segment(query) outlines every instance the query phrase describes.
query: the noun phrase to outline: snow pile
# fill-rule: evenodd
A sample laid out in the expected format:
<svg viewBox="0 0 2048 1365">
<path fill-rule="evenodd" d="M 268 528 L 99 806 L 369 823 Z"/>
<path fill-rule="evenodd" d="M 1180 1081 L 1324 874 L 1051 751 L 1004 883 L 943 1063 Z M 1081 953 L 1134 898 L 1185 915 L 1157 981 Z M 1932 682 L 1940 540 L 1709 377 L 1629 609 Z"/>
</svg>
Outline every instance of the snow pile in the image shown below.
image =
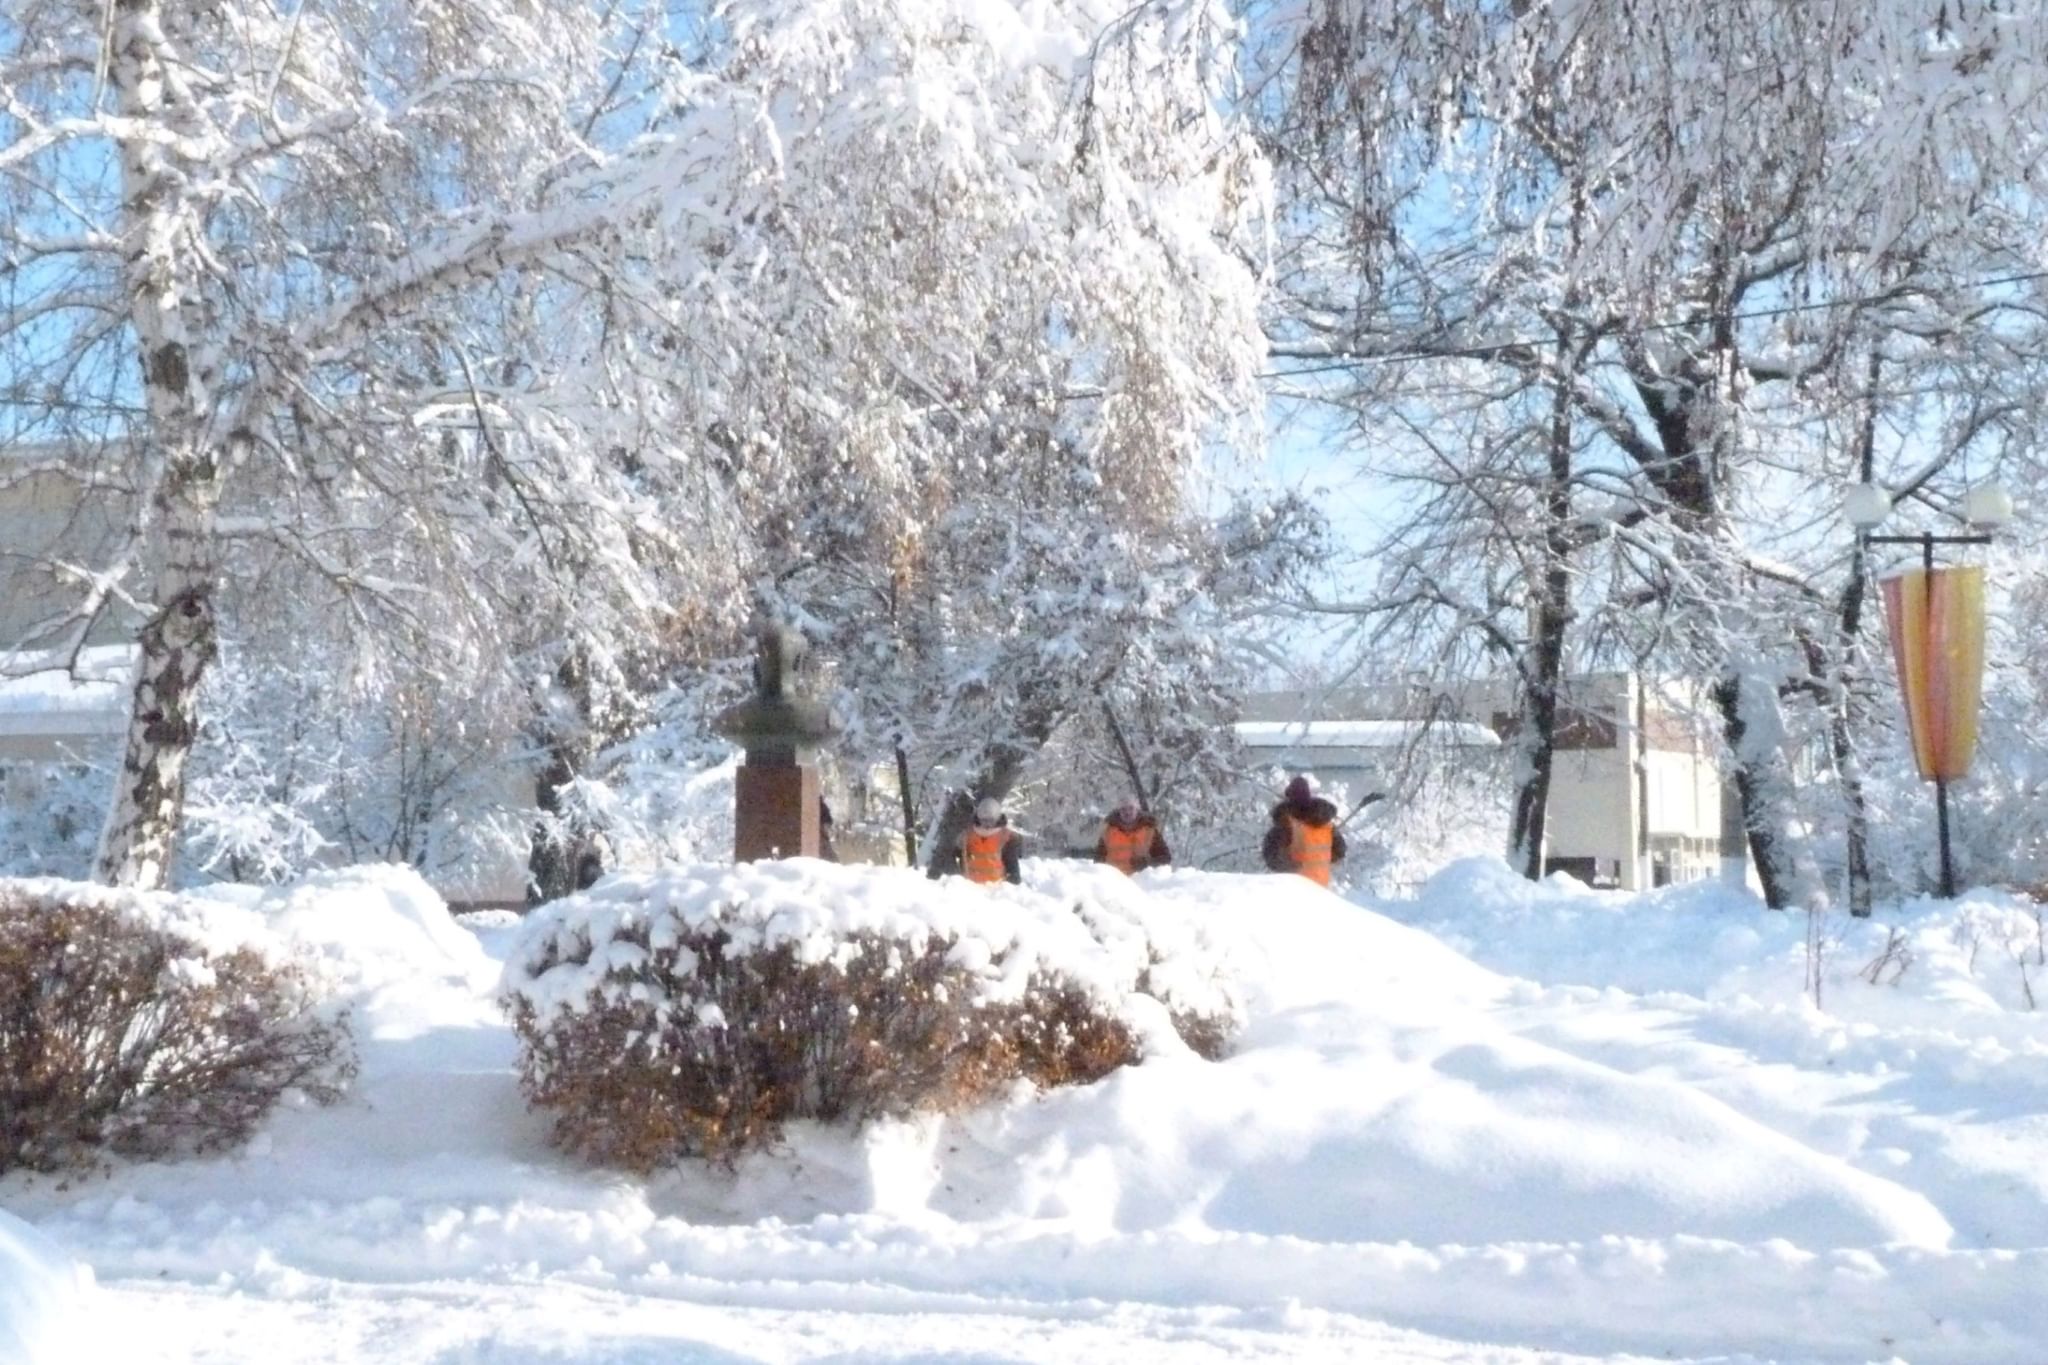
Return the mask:
<svg viewBox="0 0 2048 1365">
<path fill-rule="evenodd" d="M 22 1220 L 0 1208 L 0 1361 L 10 1365 L 69 1365 L 89 1358 L 82 1352 L 83 1322 L 93 1307 L 93 1275 Z"/>
<path fill-rule="evenodd" d="M 1166 1057 L 1086 1091 L 1050 1094 L 1029 1109 L 968 1118 L 963 1126 L 1004 1157 L 993 1166 L 940 1161 L 938 1184 L 957 1192 L 944 1205 L 951 1216 L 1075 1217 L 1100 1229 L 1136 1234 L 1196 1222 L 1212 1230 L 1337 1241 L 1452 1243 L 1693 1234 L 1749 1241 L 1795 1232 L 1802 1245 L 1947 1244 L 1952 1230 L 1935 1207 L 1909 1190 L 1829 1161 L 1691 1088 L 1587 1062 L 1514 1034 L 1493 1012 L 1513 999 L 1513 987 L 1425 936 L 1294 879 L 1173 872 L 1144 878 L 1180 917 L 1225 943 L 1248 984 L 1250 1023 L 1226 1065 Z"/>
<path fill-rule="evenodd" d="M 268 933 L 283 941 L 321 973 L 330 991 L 354 997 L 384 990 L 417 993 L 422 980 L 437 980 L 472 989 L 485 987 L 497 977 L 499 966 L 485 954 L 476 936 L 457 924 L 442 899 L 413 867 L 381 863 L 320 872 L 262 894 L 250 907 Z"/>
<path fill-rule="evenodd" d="M 228 954 L 247 946 L 273 962 L 288 953 L 281 940 L 269 931 L 262 917 L 243 904 L 216 897 L 107 887 L 94 883 L 47 877 L 0 879 L 0 887 L 30 903 L 64 904 L 108 912 L 140 928 L 175 935 L 208 954 Z"/>
<path fill-rule="evenodd" d="M 1499 971 L 1528 979 L 1791 1005 L 1819 978 L 1823 1006 L 1856 1018 L 1888 1023 L 1937 1022 L 1951 1010 L 2028 1013 L 2048 1006 L 2048 908 L 2012 892 L 1979 887 L 1952 901 L 1921 899 L 1883 906 L 1869 919 L 1828 911 L 1814 923 L 1805 912 L 1772 913 L 1745 889 L 1707 880 L 1638 894 L 1594 890 L 1562 872 L 1536 884 L 1516 875 L 1496 857 L 1457 861 L 1432 878 L 1414 900 L 1372 904 Z"/>
<path fill-rule="evenodd" d="M 470 996 L 495 981 L 500 969 L 474 936 L 458 925 L 437 893 L 410 866 L 375 864 L 314 873 L 295 883 L 266 889 L 223 884 L 181 893 L 136 891 L 50 878 L 0 879 L 8 888 L 28 898 L 109 910 L 142 927 L 176 935 L 212 955 L 248 949 L 274 964 L 292 964 L 313 972 L 320 992 L 346 1004 L 382 989 L 417 996 L 424 980 L 443 979 Z"/>
<path fill-rule="evenodd" d="M 737 865 L 702 864 L 651 873 L 617 875 L 532 913 L 507 965 L 502 988 L 544 1016 L 647 989 L 632 978 L 649 954 L 719 932 L 734 957 L 792 945 L 800 962 L 821 963 L 844 957 L 857 937 L 920 945 L 933 938 L 950 942 L 949 963 L 971 974 L 978 1005 L 1017 1002 L 1037 976 L 1055 976 L 1074 983 L 1132 1027 L 1151 1054 L 1183 1048 L 1161 1003 L 1171 1010 L 1237 1021 L 1241 1012 L 1220 961 L 1207 943 L 1115 872 L 1080 865 L 1057 874 L 1034 868 L 1033 885 L 982 887 L 957 878 L 935 881 L 912 869 L 842 866 L 809 858 Z"/>
<path fill-rule="evenodd" d="M 1109 981 L 1189 967 L 1191 991 L 1229 980 L 1246 1025 L 1220 1063 L 1169 1046 L 1093 1085 L 1015 1094 L 982 1109 L 849 1131 L 802 1124 L 730 1169 L 691 1161 L 639 1182 L 557 1158 L 515 1087 L 516 1048 L 502 1013 L 431 901 L 383 869 L 250 899 L 282 936 L 325 942 L 335 981 L 356 981 L 361 1078 L 334 1109 L 280 1113 L 256 1146 L 222 1160 L 129 1168 L 70 1191 L 10 1176 L 0 1199 L 86 1256 L 151 1360 L 300 1362 L 483 1359 L 652 1360 L 727 1350 L 742 1359 L 958 1358 L 969 1341 L 1006 1360 L 1218 1358 L 1537 1361 L 1536 1353 L 2007 1365 L 2033 1356 L 2048 1327 L 2048 1023 L 1987 973 L 1991 936 L 2018 933 L 2029 912 L 2002 897 L 1881 908 L 1877 922 L 1827 927 L 1821 1006 L 1804 987 L 1806 917 L 1770 915 L 1734 892 L 1695 886 L 1635 897 L 1520 881 L 1493 861 L 1448 868 L 1412 900 L 1356 905 L 1295 878 L 1160 870 L 1129 879 L 1079 863 L 1027 860 L 1022 889 L 799 861 L 617 878 L 520 926 L 476 921 L 516 982 L 540 946 L 583 925 L 608 946 L 631 915 L 681 928 L 718 912 L 740 933 L 821 953 L 859 930 L 955 933 L 994 993 L 1009 988 L 1005 954 L 1079 963 Z M 1896 985 L 1857 974 L 1887 942 L 1910 958 Z M 593 978 L 573 970 L 528 982 L 568 1006 Z M 1462 1349 L 1415 1330 L 1516 1344 Z"/>
</svg>

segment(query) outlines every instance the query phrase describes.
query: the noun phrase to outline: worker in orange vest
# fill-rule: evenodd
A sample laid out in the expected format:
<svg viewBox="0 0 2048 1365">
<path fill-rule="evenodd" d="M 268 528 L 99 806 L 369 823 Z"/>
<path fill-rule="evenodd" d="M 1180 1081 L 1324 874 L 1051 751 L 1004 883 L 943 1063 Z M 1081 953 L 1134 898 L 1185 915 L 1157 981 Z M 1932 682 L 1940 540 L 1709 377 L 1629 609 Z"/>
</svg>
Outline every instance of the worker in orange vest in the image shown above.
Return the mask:
<svg viewBox="0 0 2048 1365">
<path fill-rule="evenodd" d="M 1335 823 L 1337 808 L 1328 800 L 1314 795 L 1306 775 L 1296 775 L 1286 784 L 1282 801 L 1272 808 L 1271 825 L 1263 840 L 1262 855 L 1266 866 L 1272 871 L 1302 875 L 1325 887 L 1330 885 L 1333 866 L 1347 855 L 1345 842 Z"/>
<path fill-rule="evenodd" d="M 1126 798 L 1107 816 L 1094 853 L 1095 860 L 1112 866 L 1128 875 L 1148 867 L 1170 865 L 1171 854 L 1154 817 L 1143 810 L 1135 799 Z"/>
<path fill-rule="evenodd" d="M 975 807 L 972 822 L 960 839 L 958 849 L 960 871 L 971 881 L 982 884 L 992 884 L 1000 882 L 1021 883 L 1019 837 L 1010 829 L 1000 801 L 993 797 L 984 797 Z"/>
</svg>

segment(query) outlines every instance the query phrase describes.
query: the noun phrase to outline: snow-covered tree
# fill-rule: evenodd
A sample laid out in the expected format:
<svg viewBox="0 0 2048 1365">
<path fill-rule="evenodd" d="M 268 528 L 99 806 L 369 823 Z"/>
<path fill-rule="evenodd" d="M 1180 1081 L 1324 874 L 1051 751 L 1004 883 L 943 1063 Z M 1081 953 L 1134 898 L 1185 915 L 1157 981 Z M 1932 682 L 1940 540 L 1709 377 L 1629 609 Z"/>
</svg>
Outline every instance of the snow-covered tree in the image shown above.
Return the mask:
<svg viewBox="0 0 2048 1365">
<path fill-rule="evenodd" d="M 78 591 L 16 645 L 68 654 L 119 604 L 142 619 L 130 735 L 97 866 L 105 879 L 151 885 L 167 876 L 205 674 L 219 651 L 223 600 L 282 556 L 297 562 L 348 632 L 499 653 L 532 686 L 540 736 L 570 774 L 613 708 L 590 687 L 634 676 L 648 647 L 740 616 L 742 574 L 787 560 L 791 509 L 819 482 L 845 482 L 915 535 L 920 497 L 960 471 L 934 458 L 930 433 L 972 428 L 988 413 L 1087 410 L 1090 447 L 1134 484 L 1164 476 L 1252 404 L 1256 158 L 1217 120 L 1233 31 L 1219 5 L 1003 5 L 775 0 L 695 14 L 567 0 L 351 0 L 318 8 L 30 0 L 0 21 L 0 219 L 12 288 L 1 316 L 9 437 L 56 436 L 108 450 L 130 510 L 127 532 L 102 558 L 47 566 Z"/>
<path fill-rule="evenodd" d="M 840 746 L 848 753 L 895 760 L 907 779 L 927 856 L 951 846 L 976 800 L 1033 787 L 1032 804 L 1051 824 L 1130 795 L 1170 816 L 1191 817 L 1226 795 L 1226 775 L 1240 765 L 1226 728 L 1243 682 L 1244 660 L 1234 641 L 1246 606 L 1293 590 L 1315 536 L 1315 522 L 1296 504 L 1246 508 L 1212 521 L 1189 513 L 1130 526 L 1101 504 L 1105 483 L 1078 452 L 1049 442 L 1032 457 L 1013 450 L 1002 482 L 960 503 L 930 527 L 911 555 L 894 563 L 854 553 L 806 566 L 780 585 L 778 601 L 809 628 L 837 664 L 837 694 L 850 727 Z"/>
<path fill-rule="evenodd" d="M 1431 358 L 1497 367 L 1565 398 L 1579 486 L 1608 485 L 1599 509 L 1554 504 L 1522 591 L 1536 620 L 1558 621 L 1558 545 L 1572 548 L 1570 617 L 1625 660 L 1708 679 L 1763 887 L 1773 905 L 1811 898 L 1786 754 L 1803 728 L 1846 705 L 1835 681 L 1850 598 L 1831 592 L 1848 540 L 1815 505 L 1813 487 L 1839 488 L 1868 355 L 1911 363 L 1928 383 L 1890 417 L 1933 450 L 1905 440 L 1895 483 L 1915 492 L 2004 424 L 1988 411 L 2034 402 L 2040 345 L 2027 273 L 2039 234 L 2038 152 L 2048 131 L 2039 95 L 2048 33 L 2029 7 L 1894 0 L 1815 13 L 1767 4 L 1632 7 L 1567 0 L 1513 7 L 1327 0 L 1270 41 L 1291 90 L 1283 123 L 1297 147 L 1282 184 L 1300 192 L 1302 301 L 1282 339 L 1294 356 L 1407 358 L 1424 385 L 1443 372 Z M 1960 359 L 1999 357 L 1995 375 Z M 1389 393 L 1380 412 L 1415 399 Z"/>
</svg>

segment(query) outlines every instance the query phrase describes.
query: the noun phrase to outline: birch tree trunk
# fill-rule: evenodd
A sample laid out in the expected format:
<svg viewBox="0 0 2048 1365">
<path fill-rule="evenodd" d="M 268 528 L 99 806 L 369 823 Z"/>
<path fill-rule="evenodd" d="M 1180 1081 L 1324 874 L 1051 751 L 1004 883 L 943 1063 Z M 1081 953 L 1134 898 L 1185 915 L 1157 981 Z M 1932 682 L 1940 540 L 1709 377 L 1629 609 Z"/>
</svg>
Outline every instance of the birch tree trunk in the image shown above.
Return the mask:
<svg viewBox="0 0 2048 1365">
<path fill-rule="evenodd" d="M 160 580 L 158 609 L 141 630 L 121 771 L 99 846 L 94 875 L 110 885 L 157 889 L 168 882 L 184 801 L 186 764 L 198 733 L 197 692 L 206 671 L 216 657 L 218 637 L 214 603 L 215 577 L 204 534 L 172 531 L 174 558 Z M 189 526 L 204 526 L 212 506 L 199 495 L 177 503 L 164 497 L 165 511 Z"/>
<path fill-rule="evenodd" d="M 142 627 L 121 771 L 95 860 L 95 875 L 108 884 L 158 889 L 168 881 L 184 800 L 186 763 L 197 735 L 197 690 L 217 652 L 215 516 L 221 473 L 208 424 L 214 369 L 194 335 L 202 306 L 190 267 L 200 254 L 201 213 L 185 195 L 192 168 L 174 164 L 165 133 L 193 134 L 197 116 L 165 61 L 160 9 L 153 0 L 115 0 L 108 78 L 127 131 L 118 141 L 123 191 L 122 217 L 128 316 L 140 354 L 147 427 L 140 437 L 152 450 L 135 514 L 140 541 L 152 547 L 153 582 L 143 586 L 156 611 Z"/>
</svg>

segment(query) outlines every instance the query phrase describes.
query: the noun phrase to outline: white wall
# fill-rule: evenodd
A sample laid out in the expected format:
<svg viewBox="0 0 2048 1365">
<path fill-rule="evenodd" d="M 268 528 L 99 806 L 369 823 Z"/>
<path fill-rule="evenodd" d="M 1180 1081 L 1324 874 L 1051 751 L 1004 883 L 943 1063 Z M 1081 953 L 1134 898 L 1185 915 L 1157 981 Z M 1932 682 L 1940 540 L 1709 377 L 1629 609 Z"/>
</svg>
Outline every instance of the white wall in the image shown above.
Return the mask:
<svg viewBox="0 0 2048 1365">
<path fill-rule="evenodd" d="M 128 498 L 118 491 L 52 472 L 0 485 L 0 653 L 15 646 L 25 628 L 75 604 L 78 585 L 60 579 L 47 564 L 50 559 L 89 564 L 113 544 L 126 522 Z M 54 447 L 0 447 L 0 475 L 30 462 L 56 459 L 62 452 Z M 122 637 L 134 622 L 117 613 L 110 614 L 93 636 L 96 642 Z M 89 457 L 79 455 L 81 477 L 90 478 Z"/>
</svg>

